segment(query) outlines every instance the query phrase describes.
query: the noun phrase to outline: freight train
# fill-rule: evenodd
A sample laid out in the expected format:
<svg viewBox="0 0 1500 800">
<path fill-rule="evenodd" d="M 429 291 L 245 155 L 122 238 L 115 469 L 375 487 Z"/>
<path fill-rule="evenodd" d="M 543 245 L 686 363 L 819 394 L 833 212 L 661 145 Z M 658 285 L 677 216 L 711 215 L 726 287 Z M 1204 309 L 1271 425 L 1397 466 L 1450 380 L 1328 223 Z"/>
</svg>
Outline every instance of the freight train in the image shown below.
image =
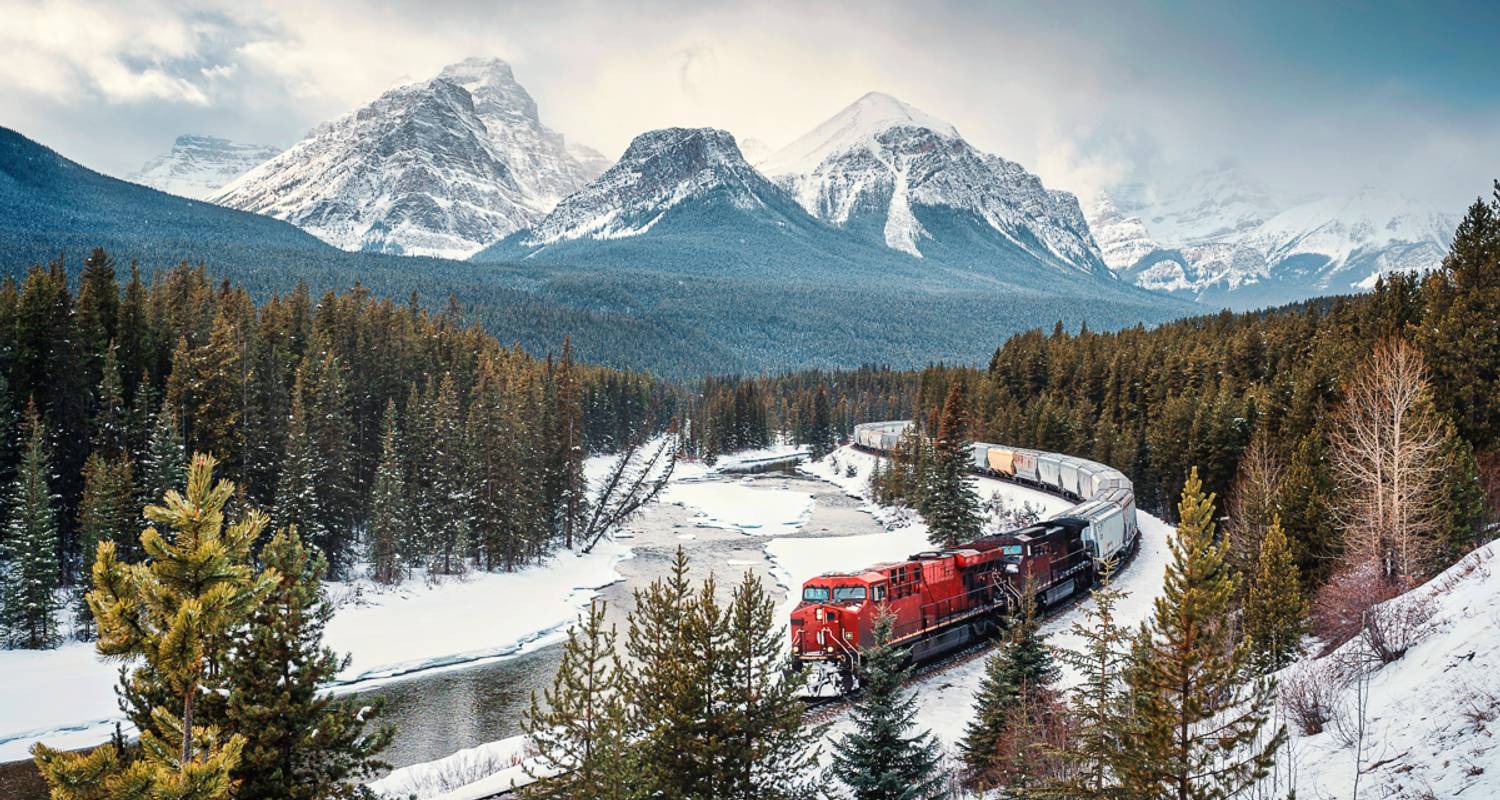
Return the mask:
<svg viewBox="0 0 1500 800">
<path fill-rule="evenodd" d="M 793 669 L 810 669 L 809 692 L 818 696 L 850 691 L 862 651 L 872 645 L 877 614 L 883 611 L 893 616 L 893 644 L 908 650 L 914 661 L 928 660 L 993 634 L 1002 615 L 1016 609 L 1028 590 L 1043 609 L 1092 586 L 1106 563 L 1118 563 L 1138 546 L 1139 532 L 1132 484 L 1122 473 L 1107 465 L 1059 454 L 985 443 L 972 444 L 972 472 L 1036 488 L 1077 503 L 1061 513 L 1018 530 L 988 535 L 954 548 L 919 552 L 900 562 L 875 564 L 858 571 L 828 573 L 806 581 L 790 622 Z M 890 455 L 911 423 L 902 421 L 856 425 L 852 442 L 857 448 L 880 455 Z"/>
</svg>

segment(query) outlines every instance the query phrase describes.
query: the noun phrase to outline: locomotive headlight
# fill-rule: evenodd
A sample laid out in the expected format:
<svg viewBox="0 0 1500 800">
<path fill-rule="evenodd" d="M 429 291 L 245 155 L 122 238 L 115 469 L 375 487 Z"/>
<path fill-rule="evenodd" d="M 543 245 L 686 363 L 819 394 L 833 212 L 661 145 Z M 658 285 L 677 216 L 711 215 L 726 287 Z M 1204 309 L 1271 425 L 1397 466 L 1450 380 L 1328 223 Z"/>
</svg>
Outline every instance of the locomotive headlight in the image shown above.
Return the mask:
<svg viewBox="0 0 1500 800">
<path fill-rule="evenodd" d="M 815 618 L 820 621 L 824 619 L 824 611 L 821 607 L 815 610 Z"/>
<path fill-rule="evenodd" d="M 844 633 L 844 638 L 847 640 L 853 640 L 853 632 L 846 630 Z"/>
</svg>

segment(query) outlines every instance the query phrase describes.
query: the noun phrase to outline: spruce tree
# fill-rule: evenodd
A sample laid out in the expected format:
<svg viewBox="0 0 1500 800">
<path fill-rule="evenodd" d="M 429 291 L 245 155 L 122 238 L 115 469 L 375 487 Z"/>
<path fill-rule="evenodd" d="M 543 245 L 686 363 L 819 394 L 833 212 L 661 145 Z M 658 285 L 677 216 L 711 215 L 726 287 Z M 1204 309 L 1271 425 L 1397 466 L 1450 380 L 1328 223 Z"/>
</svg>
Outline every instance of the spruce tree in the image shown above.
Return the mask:
<svg viewBox="0 0 1500 800">
<path fill-rule="evenodd" d="M 397 413 L 394 401 L 389 401 L 382 421 L 382 449 L 374 480 L 368 531 L 370 571 L 372 579 L 385 584 L 398 583 L 402 578 L 403 558 L 411 555 L 405 541 L 411 525 L 407 505 L 407 496 L 397 439 L 398 432 Z"/>
<path fill-rule="evenodd" d="M 814 788 L 818 749 L 814 743 L 820 732 L 805 724 L 800 682 L 783 678 L 788 668 L 784 631 L 777 614 L 777 605 L 758 578 L 749 571 L 734 591 L 723 619 L 729 632 L 722 655 L 726 718 L 723 726 L 720 797 L 746 800 L 807 797 Z"/>
<path fill-rule="evenodd" d="M 1276 672 L 1292 664 L 1299 657 L 1308 607 L 1302 592 L 1300 577 L 1287 540 L 1278 518 L 1274 518 L 1261 544 L 1257 566 L 1247 597 L 1244 610 L 1244 630 L 1252 667 L 1263 675 Z"/>
<path fill-rule="evenodd" d="M 538 761 L 525 767 L 535 782 L 524 791 L 525 797 L 564 800 L 623 800 L 631 795 L 631 763 L 622 684 L 623 671 L 615 649 L 616 633 L 613 626 L 605 627 L 606 604 L 596 600 L 576 625 L 570 627 L 556 676 L 540 700 L 533 694 L 531 705 L 523 717 L 523 728 L 538 752 Z"/>
<path fill-rule="evenodd" d="M 4 632 L 9 642 L 19 647 L 34 649 L 51 647 L 58 639 L 56 591 L 60 575 L 59 534 L 56 508 L 58 499 L 49 486 L 50 462 L 45 440 L 45 431 L 35 403 L 28 403 L 22 429 L 24 448 L 18 470 L 9 488 L 7 510 L 9 520 L 4 541 L 4 584 L 1 592 Z"/>
<path fill-rule="evenodd" d="M 1214 496 L 1205 494 L 1195 468 L 1184 485 L 1178 507 L 1180 523 L 1170 545 L 1172 559 L 1166 571 L 1164 594 L 1155 601 L 1152 619 L 1143 627 L 1126 676 L 1133 712 L 1120 763 L 1122 786 L 1128 796 L 1193 800 L 1214 800 L 1239 795 L 1266 775 L 1286 737 L 1284 727 L 1262 740 L 1274 703 L 1272 683 L 1264 679 L 1247 679 L 1249 648 L 1234 645 L 1230 615 L 1237 577 L 1224 561 L 1227 544 L 1215 535 Z"/>
<path fill-rule="evenodd" d="M 890 615 L 881 615 L 875 627 L 875 645 L 864 653 L 858 671 L 861 692 L 850 713 L 855 729 L 840 739 L 833 749 L 834 774 L 855 800 L 923 800 L 944 795 L 944 777 L 939 770 L 941 759 L 940 745 L 930 732 L 913 733 L 918 698 L 903 686 L 910 669 L 905 666 L 906 653 L 890 646 L 894 622 Z"/>
<path fill-rule="evenodd" d="M 31 751 L 56 800 L 101 800 L 124 797 L 214 800 L 231 797 L 236 786 L 231 774 L 238 764 L 246 740 L 237 734 L 221 741 L 216 728 L 199 726 L 194 713 L 214 658 L 208 649 L 248 619 L 279 578 L 273 569 L 256 576 L 250 564 L 250 550 L 268 520 L 255 510 L 227 525 L 222 511 L 235 489 L 228 481 L 213 482 L 214 458 L 199 453 L 189 468 L 185 493 L 168 491 L 162 504 L 147 507 L 145 517 L 174 531 L 169 541 L 154 525 L 143 532 L 140 540 L 149 560 L 132 566 L 119 562 L 114 542 L 101 542 L 93 568 L 94 588 L 87 597 L 99 632 L 97 651 L 105 657 L 136 664 L 130 680 L 156 682 L 173 701 L 154 706 L 142 721 L 138 758 L 125 764 L 115 744 L 107 744 L 87 753 L 59 752 L 38 743 Z"/>
<path fill-rule="evenodd" d="M 293 392 L 287 440 L 275 497 L 274 523 L 277 528 L 295 527 L 304 539 L 324 551 L 334 544 L 334 534 L 330 529 L 318 487 L 321 469 L 320 457 L 308 427 L 308 419 L 303 400 L 303 373 L 299 371 Z"/>
<path fill-rule="evenodd" d="M 986 787 L 1013 783 L 1016 764 L 1008 763 L 1010 754 L 1026 749 L 1011 746 L 1018 733 L 1017 726 L 1024 721 L 1017 715 L 1019 710 L 1038 709 L 1052 699 L 1052 688 L 1060 674 L 1049 649 L 1040 636 L 1034 594 L 1029 586 L 1022 593 L 1023 601 L 1021 613 L 1004 644 L 987 661 L 984 674 L 975 701 L 975 718 L 967 725 L 961 749 L 970 782 L 977 786 Z"/>
<path fill-rule="evenodd" d="M 136 542 L 138 513 L 136 509 L 131 465 L 127 456 L 120 455 L 111 461 L 96 453 L 85 463 L 83 496 L 80 504 L 78 523 L 82 563 L 93 565 L 100 542 L 115 542 L 125 560 L 138 560 L 140 554 Z M 91 636 L 93 619 L 86 601 L 87 592 L 91 589 L 91 576 L 84 574 L 79 581 L 76 592 L 76 632 L 82 639 Z"/>
<path fill-rule="evenodd" d="M 128 451 L 129 443 L 128 417 L 130 412 L 125 403 L 116 354 L 117 348 L 111 343 L 106 351 L 101 367 L 102 373 L 97 393 L 97 410 L 93 420 L 91 440 L 93 451 L 109 458 L 114 458 Z"/>
<path fill-rule="evenodd" d="M 967 437 L 966 396 L 962 381 L 954 381 L 945 402 L 933 455 L 934 462 L 930 471 L 923 512 L 929 526 L 929 540 L 936 546 L 953 547 L 979 537 L 981 533 L 981 520 L 978 497 L 969 482 L 967 472 L 973 454 Z"/>
<path fill-rule="evenodd" d="M 1072 623 L 1070 634 L 1082 644 L 1079 650 L 1058 650 L 1057 659 L 1080 675 L 1079 683 L 1070 691 L 1068 712 L 1073 734 L 1069 746 L 1056 754 L 1069 765 L 1065 776 L 1043 785 L 1038 792 L 1039 796 L 1061 800 L 1116 800 L 1119 796 L 1116 781 L 1124 751 L 1123 741 L 1129 712 L 1128 701 L 1124 691 L 1123 677 L 1130 644 L 1130 633 L 1116 623 L 1116 607 L 1124 595 L 1112 585 L 1112 568 L 1106 568 L 1099 584 L 1091 594 L 1091 603 L 1082 610 L 1082 619 Z"/>
<path fill-rule="evenodd" d="M 635 593 L 635 608 L 629 616 L 627 651 L 632 666 L 629 680 L 624 683 L 635 757 L 637 786 L 644 796 L 683 800 L 712 796 L 714 772 L 704 761 L 703 738 L 711 722 L 707 695 L 715 659 L 705 653 L 696 658 L 682 658 L 682 653 L 691 652 L 691 622 L 706 630 L 697 596 L 688 578 L 688 561 L 679 547 L 669 574 Z"/>
<path fill-rule="evenodd" d="M 178 410 L 165 400 L 155 415 L 140 472 L 138 506 L 143 507 L 165 496 L 166 492 L 181 487 L 181 481 L 187 466 L 185 446 L 177 422 Z"/>
<path fill-rule="evenodd" d="M 305 547 L 294 529 L 282 529 L 261 549 L 260 560 L 275 579 L 274 586 L 237 636 L 225 667 L 225 682 L 231 687 L 223 726 L 245 738 L 246 744 L 233 775 L 239 782 L 237 800 L 324 800 L 328 798 L 374 797 L 359 785 L 388 767 L 377 758 L 393 737 L 393 728 L 369 729 L 370 721 L 378 716 L 381 703 L 335 697 L 325 690 L 349 661 L 323 645 L 323 632 L 334 611 L 319 589 L 328 565 L 322 555 Z"/>
</svg>

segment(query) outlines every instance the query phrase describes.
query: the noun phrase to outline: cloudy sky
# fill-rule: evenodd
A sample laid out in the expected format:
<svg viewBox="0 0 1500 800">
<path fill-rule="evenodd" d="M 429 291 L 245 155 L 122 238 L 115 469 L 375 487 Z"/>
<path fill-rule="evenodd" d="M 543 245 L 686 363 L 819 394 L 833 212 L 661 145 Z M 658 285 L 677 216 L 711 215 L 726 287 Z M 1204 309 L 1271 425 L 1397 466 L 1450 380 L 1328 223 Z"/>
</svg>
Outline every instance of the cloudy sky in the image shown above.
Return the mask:
<svg viewBox="0 0 1500 800">
<path fill-rule="evenodd" d="M 972 143 L 1036 170 L 1051 185 L 1082 192 L 1125 180 L 1164 185 L 1189 172 L 1229 162 L 1270 187 L 1297 192 L 1344 191 L 1375 184 L 1451 208 L 1485 192 L 1500 169 L 1500 81 L 1495 78 L 1494 38 L 1500 27 L 1500 3 L 1406 3 L 1378 8 L 1371 3 L 888 2 L 498 2 L 494 0 L 337 0 L 293 3 L 274 0 L 0 0 L 0 125 L 15 128 L 102 172 L 127 174 L 187 131 L 285 147 L 317 123 L 356 108 L 397 83 L 435 75 L 443 65 L 473 54 L 505 58 L 538 101 L 544 123 L 613 157 L 642 130 L 672 125 L 717 126 L 774 147 L 798 136 L 867 91 L 880 89 L 953 123 Z"/>
</svg>

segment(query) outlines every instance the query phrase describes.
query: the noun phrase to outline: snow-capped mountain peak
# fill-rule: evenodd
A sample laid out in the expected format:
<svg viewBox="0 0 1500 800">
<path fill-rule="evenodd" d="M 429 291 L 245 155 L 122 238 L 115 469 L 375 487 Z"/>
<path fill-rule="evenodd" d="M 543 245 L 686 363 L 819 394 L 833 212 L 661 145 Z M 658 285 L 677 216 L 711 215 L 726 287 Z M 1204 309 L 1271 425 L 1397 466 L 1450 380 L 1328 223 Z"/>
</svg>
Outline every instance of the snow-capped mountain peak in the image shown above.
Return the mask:
<svg viewBox="0 0 1500 800">
<path fill-rule="evenodd" d="M 446 67 L 434 78 L 396 87 L 359 109 L 315 129 L 296 145 L 222 189 L 215 202 L 284 219 L 343 249 L 464 258 L 488 244 L 538 221 L 562 199 L 603 171 L 605 159 L 596 152 L 571 144 L 540 121 L 536 102 L 516 80 L 510 66 L 500 59 L 472 58 Z"/>
<path fill-rule="evenodd" d="M 922 259 L 932 247 L 965 250 L 964 259 L 987 264 L 1002 263 L 1012 256 L 1057 267 L 1109 275 L 1074 196 L 1049 190 L 1021 165 L 975 150 L 950 124 L 885 94 L 872 92 L 759 164 L 810 214 L 837 227 L 877 233 L 883 245 Z"/>
<path fill-rule="evenodd" d="M 880 135 L 895 127 L 923 128 L 946 137 L 960 138 L 956 127 L 883 92 L 869 92 L 813 130 L 772 154 L 756 165 L 766 174 L 773 177 L 812 172 L 830 155 L 846 151 L 855 146 L 872 144 Z"/>
<path fill-rule="evenodd" d="M 564 200 L 524 238 L 524 247 L 536 247 L 572 239 L 607 239 L 629 237 L 647 232 L 675 207 L 687 201 L 712 194 L 738 209 L 749 210 L 767 205 L 767 199 L 778 195 L 778 190 L 744 159 L 732 134 L 712 128 L 669 128 L 650 131 L 636 136 L 618 162 L 590 184 Z"/>
<path fill-rule="evenodd" d="M 177 137 L 170 150 L 148 161 L 136 172 L 126 176 L 126 180 L 146 185 L 173 194 L 194 199 L 206 198 L 230 181 L 276 155 L 280 149 L 271 146 L 246 144 L 207 135 L 184 134 Z"/>
</svg>

